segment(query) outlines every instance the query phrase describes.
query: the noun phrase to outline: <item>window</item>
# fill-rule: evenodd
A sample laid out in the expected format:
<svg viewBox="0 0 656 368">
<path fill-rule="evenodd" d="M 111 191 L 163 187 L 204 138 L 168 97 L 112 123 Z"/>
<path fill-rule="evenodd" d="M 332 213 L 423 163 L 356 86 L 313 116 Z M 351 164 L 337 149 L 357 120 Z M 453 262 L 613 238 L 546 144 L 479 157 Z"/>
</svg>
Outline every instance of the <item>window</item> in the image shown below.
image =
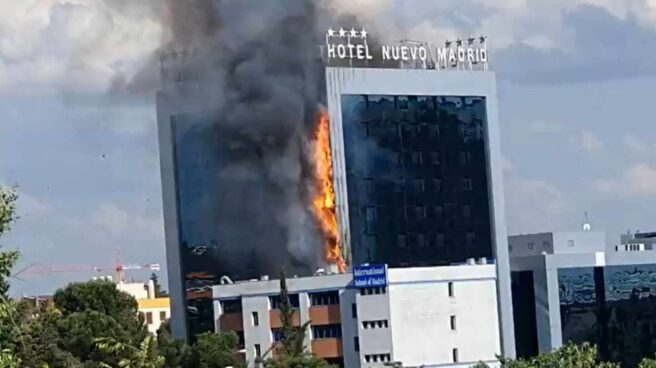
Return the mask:
<svg viewBox="0 0 656 368">
<path fill-rule="evenodd" d="M 258 312 L 252 312 L 252 322 L 253 326 L 258 326 L 259 324 L 259 319 Z"/>
<path fill-rule="evenodd" d="M 433 186 L 433 191 L 436 193 L 438 193 L 442 191 L 442 185 L 441 179 L 438 179 L 436 178 L 432 180 Z"/>
<path fill-rule="evenodd" d="M 223 313 L 238 313 L 242 311 L 241 299 L 234 299 L 232 300 L 225 300 L 221 301 L 222 309 L 223 309 Z"/>
<path fill-rule="evenodd" d="M 166 316 L 166 312 L 164 311 L 160 311 L 159 316 L 160 321 L 165 321 L 167 317 Z"/>
<path fill-rule="evenodd" d="M 406 236 L 402 234 L 401 234 L 397 236 L 397 246 L 400 248 L 405 248 L 406 246 Z"/>
<path fill-rule="evenodd" d="M 466 244 L 469 245 L 474 245 L 476 242 L 476 234 L 472 232 L 470 232 L 466 234 Z"/>
<path fill-rule="evenodd" d="M 527 248 L 530 250 L 534 249 L 534 242 L 530 242 L 527 244 Z"/>
<path fill-rule="evenodd" d="M 371 197 L 374 193 L 374 183 L 373 179 L 369 178 L 365 179 L 363 179 L 363 187 L 365 191 L 365 195 L 368 197 Z"/>
<path fill-rule="evenodd" d="M 153 322 L 153 317 L 152 312 L 146 312 L 146 320 L 147 324 L 152 324 Z"/>
<path fill-rule="evenodd" d="M 329 291 L 325 292 L 314 293 L 310 294 L 311 301 L 311 305 L 314 306 L 331 305 L 335 305 L 339 304 L 339 295 L 338 291 Z"/>
<path fill-rule="evenodd" d="M 272 340 L 275 342 L 281 342 L 283 339 L 283 332 L 281 328 L 271 329 L 272 336 Z"/>
<path fill-rule="evenodd" d="M 373 295 L 386 294 L 386 288 L 384 287 L 377 287 L 373 288 L 361 288 L 360 291 L 360 295 L 364 296 L 365 295 Z"/>
<path fill-rule="evenodd" d="M 433 165 L 439 165 L 440 163 L 440 156 L 439 152 L 431 152 L 431 161 Z"/>
<path fill-rule="evenodd" d="M 360 350 L 359 341 L 359 337 L 355 336 L 354 339 L 354 350 L 357 352 L 361 351 Z"/>
<path fill-rule="evenodd" d="M 433 210 L 435 218 L 439 219 L 443 217 L 444 210 L 442 206 L 441 205 L 437 205 L 433 207 Z"/>
<path fill-rule="evenodd" d="M 424 234 L 418 234 L 417 237 L 417 246 L 420 247 L 424 247 L 426 246 L 426 242 Z"/>
<path fill-rule="evenodd" d="M 354 303 L 353 302 L 351 308 L 352 314 L 352 318 L 357 318 L 357 305 Z"/>
<path fill-rule="evenodd" d="M 337 338 L 341 338 L 342 334 L 341 333 L 341 324 L 329 324 L 331 325 L 326 325 L 312 326 L 312 335 L 313 339 L 322 339 Z"/>
<path fill-rule="evenodd" d="M 570 247 L 574 247 L 575 245 L 575 244 L 574 240 L 568 240 L 568 246 Z"/>
<path fill-rule="evenodd" d="M 376 222 L 377 216 L 377 212 L 375 207 L 366 207 L 365 212 L 366 225 L 366 229 L 367 233 L 371 234 L 375 232 Z"/>
<path fill-rule="evenodd" d="M 426 218 L 426 208 L 423 206 L 419 206 L 415 207 L 415 216 L 416 220 L 422 220 Z"/>
<path fill-rule="evenodd" d="M 470 218 L 471 216 L 471 206 L 469 205 L 464 205 L 462 209 L 462 216 L 465 218 Z"/>
<path fill-rule="evenodd" d="M 450 318 L 450 327 L 452 331 L 455 331 L 456 329 L 456 317 L 455 315 L 451 315 Z"/>
<path fill-rule="evenodd" d="M 372 321 L 363 321 L 362 324 L 363 329 L 387 328 L 388 328 L 389 324 L 388 320 L 374 320 Z"/>
<path fill-rule="evenodd" d="M 435 243 L 436 247 L 443 247 L 445 244 L 445 238 L 444 234 L 440 233 L 437 233 L 435 236 Z"/>
<path fill-rule="evenodd" d="M 260 357 L 261 355 L 261 349 L 260 344 L 255 344 L 254 347 L 255 355 L 256 357 Z"/>
<path fill-rule="evenodd" d="M 464 178 L 466 179 L 462 179 L 462 187 L 463 191 L 472 191 L 473 189 L 472 180 L 468 178 Z"/>
<path fill-rule="evenodd" d="M 280 307 L 281 302 L 280 295 L 274 295 L 276 296 L 271 296 L 269 297 L 271 308 L 272 309 L 279 309 Z M 288 294 L 288 298 L 291 306 L 293 307 L 291 308 L 299 308 L 300 303 L 298 294 Z"/>
<path fill-rule="evenodd" d="M 546 250 L 548 249 L 550 244 L 549 243 L 548 241 L 543 241 L 542 246 L 543 244 L 543 249 Z"/>
<path fill-rule="evenodd" d="M 414 179 L 413 184 L 413 188 L 415 192 L 416 193 L 420 193 L 424 192 L 425 189 L 424 184 L 424 180 L 420 178 L 416 178 L 418 179 Z"/>
<path fill-rule="evenodd" d="M 459 155 L 459 164 L 461 165 L 465 165 L 470 162 L 471 158 L 471 156 L 470 152 L 465 151 L 461 151 Z"/>
<path fill-rule="evenodd" d="M 440 133 L 439 126 L 437 125 L 430 125 L 429 127 L 430 137 L 433 138 L 439 137 Z"/>
<path fill-rule="evenodd" d="M 448 282 L 448 293 L 449 297 L 454 297 L 454 286 L 453 282 Z"/>
<path fill-rule="evenodd" d="M 456 363 L 458 362 L 458 350 L 457 348 L 453 348 L 452 350 L 452 354 L 453 362 Z"/>
<path fill-rule="evenodd" d="M 411 155 L 412 164 L 417 165 L 421 165 L 423 162 L 423 156 L 422 152 L 417 151 L 413 151 Z"/>
</svg>

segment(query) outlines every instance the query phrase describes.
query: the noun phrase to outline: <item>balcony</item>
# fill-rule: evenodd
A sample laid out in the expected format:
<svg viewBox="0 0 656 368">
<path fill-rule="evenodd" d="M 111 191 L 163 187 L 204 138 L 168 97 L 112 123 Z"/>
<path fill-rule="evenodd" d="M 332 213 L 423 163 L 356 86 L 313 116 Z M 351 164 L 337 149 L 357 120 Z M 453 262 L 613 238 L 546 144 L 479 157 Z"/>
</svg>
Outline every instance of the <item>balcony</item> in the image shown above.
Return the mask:
<svg viewBox="0 0 656 368">
<path fill-rule="evenodd" d="M 282 327 L 281 318 L 281 314 L 279 309 L 272 309 L 274 310 L 270 310 L 270 327 L 271 329 L 280 328 Z M 300 313 L 297 309 L 293 311 L 292 320 L 292 324 L 295 326 L 300 326 Z"/>
<path fill-rule="evenodd" d="M 328 338 L 322 339 L 312 340 L 311 345 L 312 353 L 318 357 L 323 358 L 337 358 L 343 356 L 342 343 L 342 338 Z"/>
<path fill-rule="evenodd" d="M 243 324 L 243 320 L 242 313 L 224 313 L 219 318 L 219 324 L 221 331 L 244 331 Z"/>
<path fill-rule="evenodd" d="M 338 304 L 334 305 L 314 306 L 309 308 L 309 317 L 312 325 L 320 325 L 337 324 L 341 323 L 341 317 L 340 306 Z"/>
</svg>

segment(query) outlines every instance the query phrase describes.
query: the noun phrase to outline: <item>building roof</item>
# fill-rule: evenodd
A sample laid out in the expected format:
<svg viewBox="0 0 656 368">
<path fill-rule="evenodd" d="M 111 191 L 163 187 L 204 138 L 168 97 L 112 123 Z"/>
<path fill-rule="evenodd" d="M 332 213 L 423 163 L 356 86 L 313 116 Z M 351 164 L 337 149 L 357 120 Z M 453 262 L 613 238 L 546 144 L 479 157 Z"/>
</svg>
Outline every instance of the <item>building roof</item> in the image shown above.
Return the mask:
<svg viewBox="0 0 656 368">
<path fill-rule="evenodd" d="M 137 299 L 138 305 L 138 309 L 145 309 L 166 308 L 170 308 L 170 300 L 167 296 L 162 298 L 144 299 Z"/>
</svg>

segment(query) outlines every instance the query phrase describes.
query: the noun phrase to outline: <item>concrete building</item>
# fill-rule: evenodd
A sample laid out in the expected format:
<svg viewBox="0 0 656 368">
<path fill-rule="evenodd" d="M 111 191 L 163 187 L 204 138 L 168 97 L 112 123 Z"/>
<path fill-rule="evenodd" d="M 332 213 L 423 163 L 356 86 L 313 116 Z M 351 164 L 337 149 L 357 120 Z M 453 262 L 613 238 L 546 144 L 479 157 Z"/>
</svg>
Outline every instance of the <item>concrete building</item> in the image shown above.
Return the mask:
<svg viewBox="0 0 656 368">
<path fill-rule="evenodd" d="M 518 356 L 530 356 L 557 348 L 569 341 L 578 343 L 589 342 L 597 344 L 602 359 L 616 361 L 627 367 L 634 367 L 642 357 L 651 356 L 656 349 L 656 342 L 653 338 L 656 327 L 656 252 L 651 250 L 627 251 L 620 247 L 607 248 L 605 234 L 601 232 L 584 231 L 580 232 L 558 232 L 510 236 L 508 242 L 510 250 L 515 324 L 516 348 Z"/>
<path fill-rule="evenodd" d="M 306 346 L 312 353 L 347 368 L 366 367 L 384 367 L 385 363 L 400 362 L 405 367 L 468 367 L 480 361 L 497 366 L 496 356 L 501 353 L 501 341 L 497 302 L 497 282 L 496 267 L 487 263 L 456 266 L 386 269 L 385 282 L 374 287 L 358 286 L 359 276 L 348 273 L 286 279 L 291 303 L 295 309 L 294 322 L 299 325 L 310 321 L 310 327 L 306 339 Z M 281 337 L 279 281 L 265 279 L 213 286 L 215 331 L 235 331 L 240 336 L 247 362 L 253 362 L 256 357 L 275 353 L 271 348 Z"/>
<path fill-rule="evenodd" d="M 486 258 L 496 271 L 503 355 L 514 357 L 514 345 L 511 293 L 495 74 L 480 70 L 440 70 L 327 67 L 325 71 L 338 221 L 345 258 L 349 264 L 384 263 L 394 267 L 425 267 L 461 264 L 470 258 Z M 241 279 L 259 275 L 257 267 L 234 270 L 222 260 L 227 249 L 239 248 L 242 244 L 219 244 L 216 240 L 218 207 L 209 209 L 208 202 L 226 194 L 218 173 L 225 163 L 223 142 L 217 143 L 216 137 L 230 137 L 230 132 L 219 131 L 210 112 L 211 98 L 196 76 L 187 81 L 180 65 L 193 56 L 182 54 L 162 62 L 164 75 L 176 75 L 175 83 L 165 83 L 157 98 L 159 141 L 169 285 L 172 300 L 173 332 L 177 337 L 212 329 L 211 285 L 218 284 L 222 275 Z M 253 254 L 254 265 L 261 255 Z M 243 272 L 253 273 L 245 278 Z M 307 277 L 308 273 L 294 272 Z"/>
<path fill-rule="evenodd" d="M 169 297 L 156 297 L 155 292 L 155 282 L 151 279 L 146 282 L 131 282 L 133 283 L 120 282 L 116 284 L 117 289 L 126 293 L 134 297 L 137 302 L 139 312 L 143 314 L 146 325 L 151 333 L 155 334 L 163 322 L 169 319 L 171 315 L 170 301 Z"/>
</svg>

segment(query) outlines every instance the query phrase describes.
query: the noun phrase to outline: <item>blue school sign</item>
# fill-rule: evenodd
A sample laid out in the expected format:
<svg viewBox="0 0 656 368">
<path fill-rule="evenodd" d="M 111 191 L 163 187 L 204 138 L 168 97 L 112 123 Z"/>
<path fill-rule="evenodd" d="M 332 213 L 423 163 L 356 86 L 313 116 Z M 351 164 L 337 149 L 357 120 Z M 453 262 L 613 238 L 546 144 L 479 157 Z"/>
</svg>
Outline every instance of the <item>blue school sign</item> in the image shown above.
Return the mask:
<svg viewBox="0 0 656 368">
<path fill-rule="evenodd" d="M 378 265 L 365 265 L 355 266 L 353 269 L 353 282 L 355 288 L 386 287 L 388 283 L 387 276 L 387 266 L 383 263 Z"/>
</svg>

